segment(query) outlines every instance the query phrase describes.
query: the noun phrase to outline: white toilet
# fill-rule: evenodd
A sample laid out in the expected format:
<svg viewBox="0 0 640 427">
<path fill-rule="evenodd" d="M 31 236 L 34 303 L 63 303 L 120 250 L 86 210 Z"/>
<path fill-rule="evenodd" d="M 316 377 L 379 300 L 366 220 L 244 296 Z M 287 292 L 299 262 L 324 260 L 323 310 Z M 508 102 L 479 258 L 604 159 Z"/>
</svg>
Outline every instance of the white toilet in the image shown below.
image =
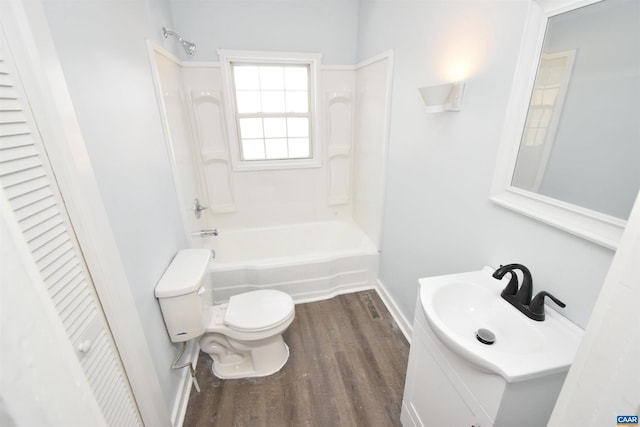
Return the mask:
<svg viewBox="0 0 640 427">
<path fill-rule="evenodd" d="M 276 290 L 259 290 L 232 296 L 227 303 L 216 305 L 207 304 L 203 298 L 209 278 L 208 267 L 212 252 L 206 249 L 186 249 L 179 252 L 168 267 L 155 289 L 155 295 L 159 300 L 166 326 L 172 342 L 181 342 L 200 337 L 200 348 L 213 359 L 212 368 L 213 374 L 222 379 L 266 376 L 279 371 L 285 364 L 289 356 L 289 350 L 281 335 L 293 321 L 295 314 L 293 299 L 287 294 Z"/>
</svg>

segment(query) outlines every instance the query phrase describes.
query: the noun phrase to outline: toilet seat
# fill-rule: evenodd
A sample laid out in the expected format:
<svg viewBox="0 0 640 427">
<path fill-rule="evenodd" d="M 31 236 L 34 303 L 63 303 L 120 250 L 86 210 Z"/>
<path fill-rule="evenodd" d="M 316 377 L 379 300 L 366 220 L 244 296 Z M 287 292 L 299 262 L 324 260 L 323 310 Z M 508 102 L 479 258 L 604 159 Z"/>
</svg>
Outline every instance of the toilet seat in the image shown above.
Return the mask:
<svg viewBox="0 0 640 427">
<path fill-rule="evenodd" d="M 239 331 L 250 332 L 257 332 L 273 328 L 286 321 L 294 314 L 294 304 L 292 298 L 287 294 L 283 292 L 275 290 L 258 290 L 237 295 L 230 297 L 223 321 L 228 327 Z"/>
</svg>

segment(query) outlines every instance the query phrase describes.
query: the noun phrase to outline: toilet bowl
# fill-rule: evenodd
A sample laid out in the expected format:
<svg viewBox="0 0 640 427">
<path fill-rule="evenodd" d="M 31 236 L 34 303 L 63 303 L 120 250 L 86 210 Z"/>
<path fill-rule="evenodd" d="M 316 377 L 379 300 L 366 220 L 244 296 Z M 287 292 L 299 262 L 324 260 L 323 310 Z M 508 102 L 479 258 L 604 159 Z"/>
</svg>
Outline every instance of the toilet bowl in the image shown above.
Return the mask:
<svg viewBox="0 0 640 427">
<path fill-rule="evenodd" d="M 208 354 L 212 360 L 212 373 L 218 377 L 225 379 L 266 376 L 279 371 L 288 360 L 289 350 L 281 335 L 295 319 L 295 308 L 292 298 L 286 293 L 275 290 L 258 290 L 232 296 L 227 303 L 215 305 L 207 304 L 203 299 L 209 275 L 207 267 L 212 255 L 207 249 L 186 249 L 179 252 L 169 266 L 155 289 L 155 294 L 159 301 L 169 336 L 173 342 L 183 342 L 190 339 L 199 338 L 200 349 Z"/>
<path fill-rule="evenodd" d="M 281 335 L 294 320 L 295 314 L 294 305 L 290 296 L 283 292 L 274 290 L 258 290 L 237 295 L 231 297 L 228 303 L 207 307 L 207 322 L 205 326 L 206 333 L 200 338 L 200 348 L 212 358 L 212 371 L 218 378 L 238 378 L 264 376 L 272 374 L 280 370 L 288 360 L 289 350 Z"/>
</svg>

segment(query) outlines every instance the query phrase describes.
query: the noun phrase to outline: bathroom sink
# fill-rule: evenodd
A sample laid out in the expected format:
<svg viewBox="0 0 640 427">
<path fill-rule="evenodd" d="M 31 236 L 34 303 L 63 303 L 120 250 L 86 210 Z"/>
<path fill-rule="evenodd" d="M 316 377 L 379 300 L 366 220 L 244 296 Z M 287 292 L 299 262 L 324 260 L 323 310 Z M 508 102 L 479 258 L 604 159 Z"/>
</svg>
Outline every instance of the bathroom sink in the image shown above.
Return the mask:
<svg viewBox="0 0 640 427">
<path fill-rule="evenodd" d="M 420 279 L 420 299 L 428 322 L 436 336 L 453 352 L 477 366 L 500 375 L 508 382 L 516 382 L 567 370 L 572 362 L 583 333 L 581 329 L 548 306 L 545 307 L 546 320 L 541 322 L 529 319 L 502 298 L 500 294 L 509 279 L 499 280 L 492 278 L 493 269 L 486 267 L 479 271 Z M 480 329 L 490 330 L 496 340 L 491 344 L 486 344 L 477 339 L 476 332 Z"/>
</svg>

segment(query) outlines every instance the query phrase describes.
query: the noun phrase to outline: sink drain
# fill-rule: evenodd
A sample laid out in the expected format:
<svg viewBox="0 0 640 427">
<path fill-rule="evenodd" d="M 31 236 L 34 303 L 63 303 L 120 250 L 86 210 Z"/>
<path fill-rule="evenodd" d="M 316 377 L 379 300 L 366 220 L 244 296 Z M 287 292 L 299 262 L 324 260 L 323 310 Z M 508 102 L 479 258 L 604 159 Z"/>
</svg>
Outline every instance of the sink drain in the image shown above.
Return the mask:
<svg viewBox="0 0 640 427">
<path fill-rule="evenodd" d="M 495 337 L 494 333 L 487 329 L 482 328 L 476 331 L 476 337 L 480 342 L 484 344 L 489 345 L 493 344 L 495 341 Z"/>
</svg>

